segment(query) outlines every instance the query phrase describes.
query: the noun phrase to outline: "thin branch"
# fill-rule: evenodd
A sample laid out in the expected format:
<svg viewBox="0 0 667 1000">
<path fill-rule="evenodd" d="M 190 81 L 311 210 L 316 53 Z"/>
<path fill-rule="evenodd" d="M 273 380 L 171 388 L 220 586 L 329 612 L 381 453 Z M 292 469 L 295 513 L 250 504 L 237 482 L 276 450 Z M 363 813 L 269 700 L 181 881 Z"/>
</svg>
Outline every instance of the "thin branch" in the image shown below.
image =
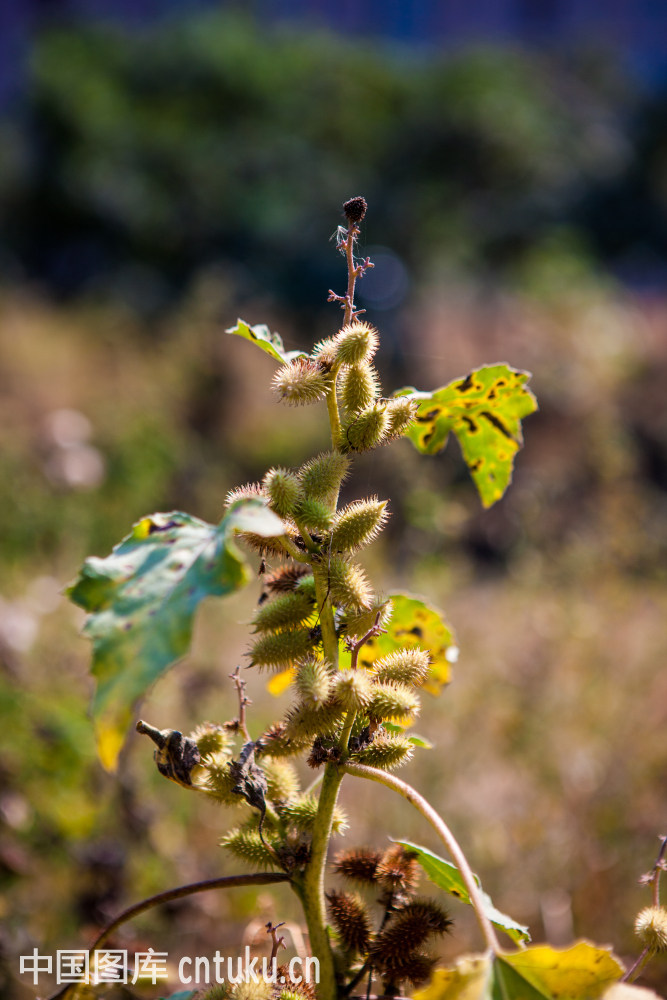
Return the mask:
<svg viewBox="0 0 667 1000">
<path fill-rule="evenodd" d="M 639 975 L 644 967 L 652 956 L 652 951 L 647 945 L 643 950 L 631 967 L 620 980 L 623 982 L 633 982 Z"/>
<path fill-rule="evenodd" d="M 144 912 L 154 907 L 201 892 L 217 889 L 272 884 L 291 881 L 286 873 L 263 872 L 258 873 L 223 877 L 187 884 L 149 897 L 131 906 L 123 911 L 101 931 L 88 950 L 90 956 L 109 938 L 112 933 L 125 923 Z M 49 1000 L 59 1000 L 65 996 L 73 984 L 69 984 L 47 999 Z"/>
<path fill-rule="evenodd" d="M 240 667 L 238 664 L 235 670 L 230 676 L 236 686 L 239 704 L 238 727 L 242 733 L 246 742 L 253 742 L 247 727 L 246 714 L 246 709 L 247 705 L 252 704 L 251 700 L 247 697 L 246 692 L 247 681 L 241 678 Z"/>
<path fill-rule="evenodd" d="M 443 842 L 459 870 L 467 890 L 479 926 L 488 947 L 497 955 L 501 950 L 495 931 L 485 911 L 483 898 L 474 875 L 460 846 L 447 825 L 424 797 L 407 783 L 386 772 L 364 765 L 347 763 L 341 770 L 354 776 L 369 779 L 382 784 L 397 792 L 408 801 L 427 819 Z"/>
</svg>

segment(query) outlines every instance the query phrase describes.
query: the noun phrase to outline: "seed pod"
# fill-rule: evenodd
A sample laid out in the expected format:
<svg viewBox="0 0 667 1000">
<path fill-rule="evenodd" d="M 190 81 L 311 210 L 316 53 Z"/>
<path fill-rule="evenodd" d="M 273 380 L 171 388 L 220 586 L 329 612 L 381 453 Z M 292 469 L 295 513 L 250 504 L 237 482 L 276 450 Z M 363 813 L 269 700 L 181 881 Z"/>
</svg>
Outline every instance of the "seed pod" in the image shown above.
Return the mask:
<svg viewBox="0 0 667 1000">
<path fill-rule="evenodd" d="M 314 604 L 316 600 L 316 590 L 314 578 L 312 575 L 306 575 L 299 580 L 296 590 L 298 594 L 306 597 Z"/>
<path fill-rule="evenodd" d="M 282 468 L 272 468 L 265 476 L 262 483 L 263 491 L 268 498 L 272 508 L 280 517 L 289 517 L 293 512 L 301 497 L 301 485 L 296 475 Z"/>
<path fill-rule="evenodd" d="M 266 982 L 261 977 L 258 982 L 248 979 L 243 979 L 238 983 L 231 986 L 229 991 L 228 1000 L 272 1000 L 274 993 L 272 982 Z"/>
<path fill-rule="evenodd" d="M 334 338 L 329 337 L 323 340 L 315 345 L 311 354 L 312 359 L 318 362 L 325 370 L 329 370 L 334 364 L 336 355 L 335 342 Z"/>
<path fill-rule="evenodd" d="M 423 684 L 429 674 L 431 658 L 428 652 L 416 647 L 399 649 L 377 661 L 374 665 L 373 671 L 374 677 L 378 682 L 393 682 L 418 687 Z"/>
<path fill-rule="evenodd" d="M 274 758 L 293 756 L 300 753 L 309 743 L 308 737 L 300 738 L 287 735 L 287 724 L 281 721 L 273 724 L 260 736 L 260 746 L 256 748 L 256 755 L 269 755 Z"/>
<path fill-rule="evenodd" d="M 265 844 L 262 839 L 257 828 L 241 828 L 237 827 L 227 832 L 220 842 L 220 846 L 226 847 L 234 854 L 245 862 L 258 867 L 268 866 L 273 868 L 278 867 L 278 861 Z M 275 849 L 278 840 L 267 831 L 263 836 Z"/>
<path fill-rule="evenodd" d="M 363 570 L 357 564 L 351 563 L 339 557 L 333 557 L 329 563 L 329 583 L 331 596 L 335 604 L 345 607 L 357 612 L 370 607 L 373 600 L 372 590 Z"/>
<path fill-rule="evenodd" d="M 307 832 L 311 831 L 314 825 L 318 809 L 318 800 L 313 796 L 305 795 L 288 803 L 282 808 L 280 814 L 282 819 L 292 824 L 302 831 Z M 332 833 L 343 833 L 348 827 L 347 817 L 340 807 L 336 807 L 332 819 Z"/>
<path fill-rule="evenodd" d="M 300 502 L 296 512 L 296 517 L 306 528 L 320 532 L 326 532 L 330 528 L 333 518 L 333 514 L 327 505 L 320 500 L 315 499 L 312 497 L 305 497 Z"/>
<path fill-rule="evenodd" d="M 273 376 L 273 387 L 283 401 L 291 405 L 307 405 L 315 403 L 325 398 L 329 387 L 327 376 L 321 365 L 310 359 L 302 357 L 289 362 L 280 367 Z"/>
<path fill-rule="evenodd" d="M 417 714 L 420 706 L 419 698 L 412 689 L 402 684 L 390 683 L 375 683 L 372 687 L 372 694 L 367 710 L 370 717 L 379 721 L 405 718 Z"/>
<path fill-rule="evenodd" d="M 318 709 L 302 704 L 297 706 L 290 711 L 286 718 L 286 736 L 298 739 L 306 739 L 314 737 L 327 735 L 336 731 L 339 725 L 345 710 L 343 706 L 332 700 Z"/>
<path fill-rule="evenodd" d="M 375 622 L 379 611 L 380 615 L 379 625 L 385 627 L 391 619 L 393 609 L 391 601 L 376 599 L 368 610 L 363 610 L 357 613 L 348 612 L 345 617 L 344 628 L 346 635 L 352 638 L 359 638 L 367 634 Z M 360 664 L 364 664 L 364 649 L 362 648 L 360 656 Z"/>
<path fill-rule="evenodd" d="M 381 967 L 384 974 L 386 983 L 394 984 L 407 981 L 413 985 L 418 985 L 430 979 L 437 960 L 433 957 L 418 952 L 413 953 L 400 950 L 387 957 Z"/>
<path fill-rule="evenodd" d="M 379 883 L 389 890 L 400 889 L 404 892 L 412 893 L 419 881 L 421 871 L 414 852 L 407 850 L 399 843 L 388 848 L 384 853 L 378 865 L 377 872 Z"/>
<path fill-rule="evenodd" d="M 359 711 L 367 707 L 371 701 L 373 688 L 365 670 L 350 670 L 339 671 L 334 682 L 335 697 L 349 710 Z"/>
<path fill-rule="evenodd" d="M 636 919 L 635 926 L 635 932 L 643 945 L 652 952 L 661 952 L 667 950 L 667 909 L 661 906 L 651 906 L 641 910 Z"/>
<path fill-rule="evenodd" d="M 332 690 L 332 678 L 330 665 L 323 660 L 313 657 L 309 657 L 298 664 L 296 679 L 296 688 L 304 704 L 309 707 L 316 709 L 323 706 L 329 700 Z"/>
<path fill-rule="evenodd" d="M 355 761 L 383 770 L 391 770 L 409 761 L 415 748 L 408 738 L 399 734 L 394 735 L 384 734 L 375 737 L 373 741 L 353 755 Z"/>
<path fill-rule="evenodd" d="M 293 766 L 285 760 L 262 757 L 262 766 L 267 782 L 267 798 L 274 802 L 286 802 L 297 797 L 300 789 L 299 779 Z"/>
<path fill-rule="evenodd" d="M 297 591 L 293 593 L 283 594 L 261 605 L 255 612 L 252 619 L 252 623 L 255 627 L 255 631 L 264 631 L 290 627 L 299 625 L 311 616 L 313 612 L 313 603 L 307 593 Z"/>
<path fill-rule="evenodd" d="M 264 576 L 264 586 L 271 591 L 275 593 L 291 592 L 296 590 L 301 579 L 309 573 L 308 567 L 298 564 L 287 564 L 280 567 Z"/>
<path fill-rule="evenodd" d="M 376 497 L 363 501 L 357 501 L 349 505 L 336 515 L 331 532 L 330 540 L 331 550 L 351 553 L 372 542 L 384 526 L 388 517 L 386 509 L 387 501 L 379 502 Z"/>
<path fill-rule="evenodd" d="M 419 405 L 417 401 L 404 397 L 397 397 L 388 401 L 386 405 L 387 425 L 387 429 L 388 437 L 395 438 L 400 437 L 410 426 L 414 422 L 417 410 Z"/>
<path fill-rule="evenodd" d="M 354 196 L 346 201 L 343 205 L 343 210 L 346 217 L 349 222 L 355 224 L 363 220 L 367 210 L 367 204 L 366 199 L 362 196 Z"/>
<path fill-rule="evenodd" d="M 302 466 L 299 472 L 299 476 L 304 494 L 309 498 L 327 502 L 331 500 L 337 493 L 348 472 L 350 461 L 347 457 L 337 452 L 326 452 L 319 455 Z"/>
<path fill-rule="evenodd" d="M 373 885 L 377 883 L 377 869 L 382 857 L 382 852 L 368 848 L 356 848 L 340 853 L 336 858 L 334 864 L 334 871 L 346 878 L 365 885 Z"/>
<path fill-rule="evenodd" d="M 305 629 L 295 629 L 276 633 L 269 632 L 263 635 L 253 644 L 250 652 L 251 664 L 261 667 L 274 668 L 284 667 L 305 656 L 314 648 L 315 642 L 311 637 L 309 631 Z"/>
<path fill-rule="evenodd" d="M 197 783 L 210 795 L 218 801 L 229 806 L 237 806 L 243 803 L 242 798 L 234 792 L 237 782 L 229 767 L 230 757 L 226 751 L 219 751 L 206 758 L 202 766 L 202 774 Z"/>
<path fill-rule="evenodd" d="M 380 445 L 387 436 L 388 422 L 386 411 L 386 404 L 376 404 L 356 415 L 343 432 L 341 447 L 346 451 L 352 451 L 361 452 L 371 450 Z"/>
<path fill-rule="evenodd" d="M 262 556 L 272 555 L 270 556 L 284 557 L 286 553 L 282 543 L 282 538 L 295 538 L 295 533 L 292 526 L 285 524 L 285 534 L 281 536 L 266 537 L 255 533 L 243 531 L 238 533 L 238 537 Z"/>
<path fill-rule="evenodd" d="M 356 413 L 369 407 L 380 394 L 378 374 L 367 361 L 348 366 L 341 374 L 339 381 L 339 387 L 342 401 L 347 410 L 351 413 Z"/>
<path fill-rule="evenodd" d="M 195 742 L 200 752 L 202 760 L 207 756 L 224 750 L 229 746 L 230 742 L 229 736 L 222 726 L 209 722 L 204 722 L 197 727 L 193 732 L 189 734 L 189 739 Z"/>
<path fill-rule="evenodd" d="M 239 500 L 263 498 L 265 495 L 261 485 L 257 483 L 249 483 L 235 488 L 227 493 L 225 500 L 225 507 L 228 508 Z"/>
<path fill-rule="evenodd" d="M 379 344 L 378 332 L 370 324 L 355 319 L 353 322 L 343 327 L 334 339 L 336 362 L 340 364 L 351 365 L 369 361 L 377 351 Z"/>
<path fill-rule="evenodd" d="M 354 951 L 364 953 L 368 950 L 371 937 L 371 925 L 369 915 L 364 904 L 359 898 L 352 894 L 344 892 L 333 891 L 326 894 L 328 911 L 332 922 L 345 945 Z"/>
</svg>

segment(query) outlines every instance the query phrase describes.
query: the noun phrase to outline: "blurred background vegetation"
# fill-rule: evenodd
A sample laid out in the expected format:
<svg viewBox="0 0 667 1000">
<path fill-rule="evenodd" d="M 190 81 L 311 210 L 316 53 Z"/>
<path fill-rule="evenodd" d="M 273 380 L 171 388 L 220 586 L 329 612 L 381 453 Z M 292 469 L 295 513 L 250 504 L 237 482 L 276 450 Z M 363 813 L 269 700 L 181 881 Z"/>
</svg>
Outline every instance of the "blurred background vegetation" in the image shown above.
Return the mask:
<svg viewBox="0 0 667 1000">
<path fill-rule="evenodd" d="M 104 554 L 147 512 L 177 508 L 217 521 L 227 489 L 261 475 L 271 463 L 297 464 L 326 444 L 326 415 L 278 410 L 270 391 L 271 361 L 223 334 L 238 315 L 280 331 L 288 347 L 306 347 L 335 330 L 339 319 L 326 294 L 344 284 L 343 263 L 331 239 L 345 198 L 363 192 L 370 204 L 361 250 L 377 262 L 360 287 L 362 303 L 382 333 L 384 388 L 439 386 L 479 364 L 502 360 L 531 371 L 541 411 L 525 423 L 526 442 L 507 498 L 483 513 L 455 445 L 436 459 L 421 459 L 406 441 L 360 460 L 347 494 L 390 496 L 393 518 L 368 567 L 382 589 L 407 588 L 442 606 L 460 638 L 461 658 L 448 691 L 426 705 L 417 729 L 436 743 L 404 772 L 451 821 L 496 903 L 556 945 L 576 934 L 615 944 L 622 956 L 633 957 L 633 914 L 648 901 L 636 878 L 652 864 L 665 816 L 667 552 L 667 89 L 639 82 L 613 53 L 583 47 L 562 52 L 493 45 L 441 52 L 259 22 L 236 11 L 196 12 L 135 31 L 91 22 L 45 27 L 32 44 L 24 85 L 0 115 L 0 733 L 0 989 L 20 1000 L 33 992 L 18 980 L 18 954 L 83 945 L 102 921 L 145 893 L 233 870 L 217 843 L 228 818 L 158 777 L 145 742 L 130 738 L 119 776 L 105 775 L 96 761 L 89 719 L 88 645 L 77 636 L 82 620 L 59 594 L 87 554 Z M 235 711 L 228 674 L 242 657 L 256 587 L 201 616 L 192 655 L 153 691 L 141 713 L 155 724 L 184 730 L 203 718 L 228 719 Z M 169 906 L 127 928 L 122 947 L 199 954 L 238 947 L 250 917 L 295 918 L 287 892 L 236 893 Z M 382 789 L 365 792 L 363 811 L 349 788 L 350 844 L 402 835 L 435 847 L 428 832 Z M 253 732 L 283 710 L 252 680 Z M 474 930 L 463 914 L 446 948 L 450 954 L 475 945 Z M 647 975 L 657 989 L 667 990 L 665 962 Z"/>
</svg>

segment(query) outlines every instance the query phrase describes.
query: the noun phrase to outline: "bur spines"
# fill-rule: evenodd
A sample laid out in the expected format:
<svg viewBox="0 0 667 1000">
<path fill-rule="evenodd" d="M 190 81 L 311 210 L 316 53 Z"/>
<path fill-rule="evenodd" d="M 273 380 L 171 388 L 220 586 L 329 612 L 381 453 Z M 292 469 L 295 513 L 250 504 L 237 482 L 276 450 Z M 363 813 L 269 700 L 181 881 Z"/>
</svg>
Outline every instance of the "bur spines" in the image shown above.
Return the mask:
<svg viewBox="0 0 667 1000">
<path fill-rule="evenodd" d="M 318 800 L 314 796 L 304 795 L 287 803 L 281 810 L 281 818 L 292 824 L 299 830 L 306 832 L 312 831 L 318 811 Z M 341 808 L 336 806 L 334 810 L 332 821 L 332 833 L 343 833 L 348 827 L 347 816 Z"/>
<path fill-rule="evenodd" d="M 371 627 L 375 625 L 377 616 L 379 611 L 380 617 L 378 624 L 384 628 L 390 621 L 393 610 L 391 601 L 375 598 L 368 609 L 355 612 L 347 612 L 344 619 L 344 630 L 346 635 L 355 638 L 359 638 L 367 634 Z"/>
<path fill-rule="evenodd" d="M 348 608 L 355 612 L 369 609 L 373 600 L 373 593 L 369 582 L 362 568 L 356 564 L 339 557 L 332 557 L 328 563 L 328 580 L 331 596 L 335 604 Z"/>
<path fill-rule="evenodd" d="M 296 591 L 298 592 L 282 594 L 272 600 L 261 605 L 255 612 L 252 619 L 252 623 L 255 627 L 255 631 L 266 631 L 298 626 L 308 619 L 313 613 L 313 603 L 307 593 Z"/>
<path fill-rule="evenodd" d="M 273 593 L 284 593 L 294 591 L 297 587 L 301 578 L 308 575 L 310 571 L 308 567 L 295 563 L 288 563 L 281 566 L 267 574 L 263 578 L 264 586 Z"/>
<path fill-rule="evenodd" d="M 375 404 L 356 415 L 344 430 L 341 444 L 342 450 L 361 452 L 371 450 L 380 445 L 386 437 L 388 430 L 388 420 L 385 404 Z"/>
<path fill-rule="evenodd" d="M 230 745 L 230 739 L 229 735 L 221 725 L 209 722 L 204 722 L 199 725 L 190 733 L 188 738 L 194 741 L 199 749 L 202 760 L 208 756 L 224 750 Z"/>
<path fill-rule="evenodd" d="M 344 707 L 334 700 L 330 700 L 318 709 L 302 704 L 296 706 L 288 714 L 286 718 L 286 736 L 298 739 L 306 739 L 322 735 L 327 735 L 336 730 L 345 711 Z"/>
<path fill-rule="evenodd" d="M 273 802 L 287 802 L 297 797 L 300 791 L 300 782 L 295 769 L 290 763 L 283 759 L 264 756 L 261 765 L 267 781 L 267 797 Z"/>
<path fill-rule="evenodd" d="M 387 501 L 379 501 L 376 496 L 363 500 L 355 501 L 347 506 L 337 514 L 334 520 L 330 536 L 330 544 L 332 551 L 352 553 L 371 543 L 383 528 L 388 518 Z"/>
<path fill-rule="evenodd" d="M 272 508 L 280 517 L 287 517 L 291 516 L 301 497 L 302 490 L 300 482 L 295 474 L 283 468 L 276 467 L 267 471 L 262 484 L 263 492 L 268 498 Z"/>
<path fill-rule="evenodd" d="M 219 802 L 231 806 L 237 806 L 243 803 L 243 798 L 233 791 L 237 784 L 229 768 L 230 756 L 226 751 L 218 751 L 207 756 L 202 763 L 202 773 L 198 780 L 198 785 Z"/>
<path fill-rule="evenodd" d="M 334 688 L 336 699 L 348 710 L 359 711 L 364 709 L 370 704 L 372 696 L 372 686 L 369 678 L 365 671 L 348 669 L 339 672 L 334 681 Z"/>
<path fill-rule="evenodd" d="M 418 713 L 420 705 L 419 699 L 414 690 L 404 684 L 392 683 L 375 683 L 372 688 L 372 694 L 367 710 L 370 717 L 379 721 L 388 720 L 398 720 L 411 717 Z"/>
<path fill-rule="evenodd" d="M 393 891 L 400 890 L 404 893 L 412 893 L 419 881 L 421 872 L 416 854 L 407 850 L 400 844 L 395 844 L 388 848 L 383 854 L 377 868 L 378 881 L 385 889 Z"/>
<path fill-rule="evenodd" d="M 394 956 L 403 955 L 407 952 L 412 952 L 423 946 L 431 935 L 443 933 L 448 930 L 452 922 L 443 908 L 430 899 L 422 899 L 408 902 L 393 914 L 391 921 L 377 937 L 372 950 L 374 957 L 384 964 Z"/>
<path fill-rule="evenodd" d="M 371 360 L 379 346 L 379 337 L 376 329 L 367 322 L 355 320 L 343 327 L 334 339 L 335 357 L 338 364 L 354 365 Z"/>
<path fill-rule="evenodd" d="M 329 700 L 332 689 L 332 681 L 331 666 L 322 660 L 312 656 L 298 663 L 295 684 L 298 692 L 304 704 L 313 708 L 318 708 L 322 706 Z"/>
<path fill-rule="evenodd" d="M 373 669 L 373 673 L 378 682 L 393 682 L 418 687 L 422 685 L 428 676 L 430 669 L 431 658 L 429 653 L 417 647 L 399 649 L 375 662 Z"/>
<path fill-rule="evenodd" d="M 654 953 L 667 950 L 667 909 L 661 906 L 651 906 L 641 910 L 637 916 L 635 924 L 635 932 L 644 946 Z"/>
<path fill-rule="evenodd" d="M 388 438 L 396 438 L 402 436 L 414 422 L 419 405 L 417 401 L 404 397 L 397 397 L 386 402 L 387 430 L 387 434 Z"/>
<path fill-rule="evenodd" d="M 328 911 L 332 922 L 343 942 L 348 948 L 356 952 L 364 953 L 368 951 L 371 938 L 371 925 L 369 915 L 363 902 L 354 894 L 334 890 L 326 894 Z"/>
<path fill-rule="evenodd" d="M 383 851 L 363 847 L 350 849 L 338 854 L 334 862 L 334 872 L 352 881 L 365 885 L 376 885 L 378 880 L 378 866 L 382 859 Z"/>
<path fill-rule="evenodd" d="M 327 502 L 332 500 L 336 495 L 349 470 L 350 460 L 339 452 L 330 451 L 322 453 L 304 464 L 299 471 L 299 476 L 305 497 Z"/>
<path fill-rule="evenodd" d="M 264 498 L 265 496 L 261 484 L 251 482 L 235 488 L 228 492 L 225 499 L 225 507 L 229 508 L 235 503 L 240 500 Z"/>
<path fill-rule="evenodd" d="M 250 652 L 251 664 L 265 668 L 282 668 L 307 655 L 314 648 L 315 642 L 307 629 L 292 629 L 290 630 L 263 634 L 253 645 Z"/>
<path fill-rule="evenodd" d="M 341 374 L 339 380 L 340 397 L 346 409 L 352 414 L 366 409 L 379 397 L 379 381 L 377 373 L 370 364 L 364 362 L 348 366 Z"/>
<path fill-rule="evenodd" d="M 373 741 L 354 754 L 354 760 L 360 763 L 383 770 L 391 770 L 409 761 L 414 751 L 414 746 L 407 737 L 400 735 L 380 734 Z"/>
<path fill-rule="evenodd" d="M 309 529 L 320 532 L 327 532 L 331 526 L 333 515 L 329 507 L 323 502 L 313 497 L 304 497 L 299 504 L 295 515 L 302 524 Z"/>
<path fill-rule="evenodd" d="M 278 867 L 277 859 L 261 838 L 258 829 L 254 828 L 250 829 L 238 827 L 227 832 L 221 840 L 219 845 L 227 848 L 236 856 L 250 865 L 258 867 L 268 866 L 273 868 Z M 264 835 L 264 840 L 271 844 L 270 835 L 267 830 Z M 270 846 L 276 847 L 275 843 Z"/>
<path fill-rule="evenodd" d="M 325 399 L 329 387 L 329 383 L 325 370 L 318 362 L 308 358 L 301 357 L 282 365 L 275 373 L 273 379 L 274 389 L 281 399 L 290 405 L 309 405 Z"/>
</svg>

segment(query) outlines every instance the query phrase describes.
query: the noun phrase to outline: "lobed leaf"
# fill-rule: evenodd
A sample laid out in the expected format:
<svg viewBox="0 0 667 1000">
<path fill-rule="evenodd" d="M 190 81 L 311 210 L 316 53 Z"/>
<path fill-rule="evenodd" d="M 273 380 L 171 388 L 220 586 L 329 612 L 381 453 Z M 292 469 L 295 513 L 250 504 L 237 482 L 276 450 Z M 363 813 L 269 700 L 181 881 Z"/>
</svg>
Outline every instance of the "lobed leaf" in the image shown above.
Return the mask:
<svg viewBox="0 0 667 1000">
<path fill-rule="evenodd" d="M 264 537 L 282 533 L 282 522 L 261 500 L 250 499 L 237 502 L 216 527 L 182 512 L 156 514 L 139 521 L 107 558 L 87 558 L 76 580 L 65 591 L 72 601 L 89 613 L 83 631 L 93 642 L 92 672 L 97 681 L 93 707 L 100 759 L 107 769 L 114 769 L 135 703 L 169 666 L 187 652 L 191 639 L 194 612 L 203 598 L 228 594 L 244 586 L 251 576 L 243 556 L 232 541 L 236 530 L 251 531 Z"/>
<path fill-rule="evenodd" d="M 443 685 L 449 683 L 452 663 L 456 661 L 458 653 L 452 630 L 443 620 L 440 612 L 420 599 L 404 594 L 391 594 L 392 615 L 385 627 L 387 631 L 366 641 L 359 654 L 358 665 L 370 669 L 373 663 L 400 648 L 416 646 L 429 651 L 431 658 L 430 672 L 422 688 L 433 694 L 439 694 Z M 342 664 L 347 662 L 343 654 L 340 659 Z"/>
<path fill-rule="evenodd" d="M 425 848 L 406 841 L 398 841 L 407 850 L 416 853 L 418 861 L 429 879 L 440 888 L 464 902 L 470 904 L 470 899 L 467 889 L 458 869 L 454 865 Z M 494 925 L 506 933 L 517 944 L 531 940 L 528 928 L 518 923 L 508 916 L 496 909 L 488 895 L 483 893 L 485 913 Z"/>
<path fill-rule="evenodd" d="M 526 1000 L 649 1000 L 658 996 L 648 990 L 619 982 L 624 972 L 621 962 L 606 948 L 601 948 L 586 941 L 580 941 L 567 948 L 558 949 L 545 945 L 534 946 L 512 953 L 476 955 L 464 957 L 452 968 L 436 970 L 429 984 L 415 993 L 414 1000 Z"/>
<path fill-rule="evenodd" d="M 504 364 L 483 367 L 432 392 L 419 392 L 409 388 L 400 390 L 396 395 L 408 397 L 420 401 L 415 420 L 405 433 L 421 453 L 434 455 L 445 447 L 451 431 L 455 434 L 484 506 L 490 507 L 503 496 L 511 480 L 514 456 L 523 444 L 521 419 L 538 409 L 536 399 L 526 385 L 531 373 L 514 369 Z"/>
<path fill-rule="evenodd" d="M 225 332 L 232 335 L 237 335 L 253 343 L 276 360 L 285 363 L 300 357 L 308 357 L 303 351 L 285 351 L 282 339 L 278 333 L 270 331 L 269 327 L 263 323 L 251 326 L 239 317 L 236 326 L 228 328 Z"/>
</svg>

